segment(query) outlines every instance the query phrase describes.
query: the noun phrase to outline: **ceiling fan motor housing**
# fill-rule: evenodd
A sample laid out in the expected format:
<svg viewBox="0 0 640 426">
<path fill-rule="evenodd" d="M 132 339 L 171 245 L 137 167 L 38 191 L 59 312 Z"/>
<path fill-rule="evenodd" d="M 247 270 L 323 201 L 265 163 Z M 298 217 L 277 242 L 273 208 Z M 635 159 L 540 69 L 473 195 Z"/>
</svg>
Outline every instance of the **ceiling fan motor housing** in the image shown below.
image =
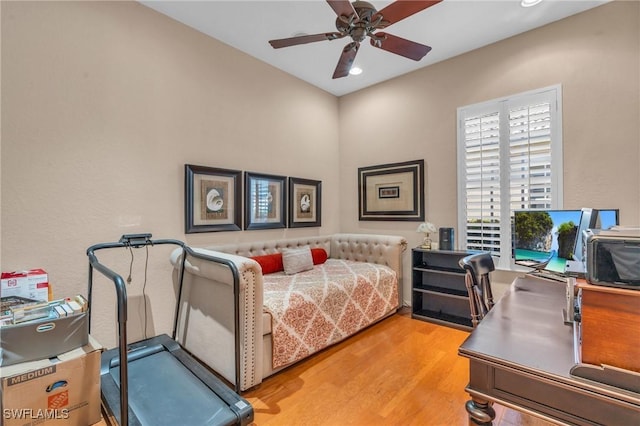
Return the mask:
<svg viewBox="0 0 640 426">
<path fill-rule="evenodd" d="M 384 28 L 388 22 L 382 20 L 382 15 L 373 22 L 373 18 L 377 11 L 373 5 L 364 1 L 356 1 L 352 3 L 357 16 L 338 16 L 336 20 L 336 27 L 340 33 L 350 36 L 354 42 L 362 42 L 368 36 L 372 36 L 374 31 Z"/>
<path fill-rule="evenodd" d="M 355 10 L 361 20 L 365 20 L 371 22 L 371 19 L 377 11 L 373 5 L 367 2 L 363 1 L 356 1 L 352 3 Z"/>
</svg>

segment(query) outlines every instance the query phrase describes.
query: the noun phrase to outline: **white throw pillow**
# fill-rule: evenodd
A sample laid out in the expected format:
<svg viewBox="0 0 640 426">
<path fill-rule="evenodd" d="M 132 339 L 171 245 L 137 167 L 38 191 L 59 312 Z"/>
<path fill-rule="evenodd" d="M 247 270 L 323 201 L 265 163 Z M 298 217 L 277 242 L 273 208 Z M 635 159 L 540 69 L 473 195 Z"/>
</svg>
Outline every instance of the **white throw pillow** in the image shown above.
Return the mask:
<svg viewBox="0 0 640 426">
<path fill-rule="evenodd" d="M 295 249 L 284 249 L 282 252 L 283 265 L 285 274 L 289 275 L 304 271 L 313 269 L 313 260 L 310 247 L 306 246 L 306 247 Z"/>
</svg>

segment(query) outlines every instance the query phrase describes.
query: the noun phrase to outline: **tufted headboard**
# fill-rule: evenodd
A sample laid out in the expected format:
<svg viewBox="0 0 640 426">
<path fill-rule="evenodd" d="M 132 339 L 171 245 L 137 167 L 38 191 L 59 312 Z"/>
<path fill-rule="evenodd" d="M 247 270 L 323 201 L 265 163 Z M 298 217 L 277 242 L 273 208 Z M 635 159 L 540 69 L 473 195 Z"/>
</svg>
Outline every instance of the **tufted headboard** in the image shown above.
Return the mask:
<svg viewBox="0 0 640 426">
<path fill-rule="evenodd" d="M 408 244 L 403 237 L 390 235 L 338 233 L 326 236 L 305 237 L 292 239 L 275 240 L 229 244 L 205 247 L 205 249 L 246 257 L 256 256 L 276 253 L 288 248 L 297 248 L 305 246 L 324 248 L 330 258 L 369 262 L 388 266 L 396 271 L 398 280 L 400 297 L 402 293 L 403 270 L 402 265 L 402 255 Z"/>
<path fill-rule="evenodd" d="M 305 246 L 324 248 L 328 255 L 331 256 L 331 236 L 320 236 L 318 237 L 308 237 L 293 239 L 276 240 L 219 245 L 206 247 L 206 249 L 247 257 L 257 256 L 271 254 L 280 252 L 284 249 L 291 248 L 297 248 Z"/>
<path fill-rule="evenodd" d="M 307 237 L 291 239 L 263 241 L 220 245 L 205 247 L 206 249 L 246 257 L 256 256 L 276 253 L 288 248 L 297 248 L 305 246 L 324 248 L 330 258 L 376 263 L 388 266 L 395 270 L 399 281 L 402 282 L 402 253 L 406 250 L 407 242 L 403 237 L 372 234 L 352 234 L 345 233 L 326 236 Z"/>
<path fill-rule="evenodd" d="M 340 259 L 350 260 L 380 264 L 388 266 L 396 271 L 399 283 L 402 281 L 402 254 L 406 249 L 407 243 L 404 237 L 394 236 L 363 234 L 335 234 L 331 236 L 331 248 L 330 257 Z"/>
</svg>

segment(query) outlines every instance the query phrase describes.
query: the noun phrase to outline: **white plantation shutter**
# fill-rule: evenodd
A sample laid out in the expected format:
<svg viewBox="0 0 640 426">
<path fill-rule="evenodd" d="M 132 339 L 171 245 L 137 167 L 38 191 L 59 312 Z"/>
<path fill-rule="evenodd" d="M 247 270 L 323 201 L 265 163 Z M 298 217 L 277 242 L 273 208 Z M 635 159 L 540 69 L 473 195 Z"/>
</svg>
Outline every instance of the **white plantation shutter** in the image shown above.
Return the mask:
<svg viewBox="0 0 640 426">
<path fill-rule="evenodd" d="M 466 222 L 466 245 L 467 249 L 499 252 L 500 245 L 500 134 L 499 115 L 496 111 L 485 115 L 471 117 L 464 120 L 465 142 L 464 154 L 465 158 L 466 183 L 465 188 Z"/>
<path fill-rule="evenodd" d="M 509 268 L 511 256 L 511 222 L 514 210 L 525 209 L 549 209 L 562 207 L 562 160 L 560 103 L 561 95 L 560 85 L 458 109 L 458 188 L 459 196 L 458 245 L 461 249 L 489 251 L 500 258 L 499 267 Z"/>
<path fill-rule="evenodd" d="M 509 143 L 510 199 L 511 211 L 521 209 L 550 209 L 552 205 L 552 177 L 551 122 L 551 105 L 548 101 L 537 105 L 529 105 L 518 107 L 509 111 L 509 126 L 510 130 Z"/>
</svg>

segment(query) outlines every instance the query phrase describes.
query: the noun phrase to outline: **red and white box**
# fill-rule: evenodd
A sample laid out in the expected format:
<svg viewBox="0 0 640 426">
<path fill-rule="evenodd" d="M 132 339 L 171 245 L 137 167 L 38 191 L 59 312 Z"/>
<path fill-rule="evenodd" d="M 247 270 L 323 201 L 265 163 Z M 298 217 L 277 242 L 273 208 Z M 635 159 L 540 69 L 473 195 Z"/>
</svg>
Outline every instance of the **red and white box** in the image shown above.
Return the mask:
<svg viewBox="0 0 640 426">
<path fill-rule="evenodd" d="M 49 292 L 48 273 L 42 269 L 31 269 L 31 270 L 8 272 L 2 272 L 0 282 L 0 297 L 3 298 L 14 296 L 31 299 L 39 301 L 47 301 Z"/>
</svg>

